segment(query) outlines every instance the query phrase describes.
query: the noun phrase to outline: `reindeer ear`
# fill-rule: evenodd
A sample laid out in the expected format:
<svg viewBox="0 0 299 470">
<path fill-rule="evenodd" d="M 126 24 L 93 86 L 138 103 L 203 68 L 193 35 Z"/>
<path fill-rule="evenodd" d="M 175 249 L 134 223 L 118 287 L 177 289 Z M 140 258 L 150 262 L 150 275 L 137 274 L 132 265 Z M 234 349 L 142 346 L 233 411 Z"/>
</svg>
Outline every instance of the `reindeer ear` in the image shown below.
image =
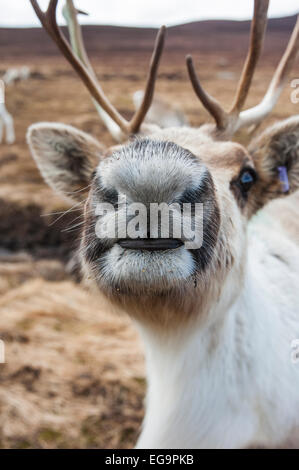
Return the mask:
<svg viewBox="0 0 299 470">
<path fill-rule="evenodd" d="M 91 179 L 92 172 L 99 162 L 100 156 L 104 153 L 104 148 L 93 138 L 87 134 L 70 126 L 57 123 L 38 123 L 29 127 L 27 134 L 27 140 L 32 154 L 42 175 L 47 183 L 55 190 L 72 201 L 81 201 L 85 199 Z"/>
<path fill-rule="evenodd" d="M 276 197 L 296 191 L 299 187 L 299 114 L 286 120 L 279 122 L 265 130 L 262 134 L 252 141 L 249 147 L 249 151 L 253 158 L 258 175 L 258 181 L 256 187 L 258 194 L 258 198 L 257 203 L 259 207 L 263 206 L 267 201 Z"/>
</svg>

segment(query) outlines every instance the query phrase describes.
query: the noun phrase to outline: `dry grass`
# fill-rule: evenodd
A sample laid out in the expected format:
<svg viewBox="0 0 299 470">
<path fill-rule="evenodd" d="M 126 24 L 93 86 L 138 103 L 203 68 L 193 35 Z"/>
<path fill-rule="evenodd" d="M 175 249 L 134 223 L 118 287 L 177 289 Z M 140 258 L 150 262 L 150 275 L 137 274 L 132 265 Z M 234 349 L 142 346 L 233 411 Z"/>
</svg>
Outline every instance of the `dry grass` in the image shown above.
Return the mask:
<svg viewBox="0 0 299 470">
<path fill-rule="evenodd" d="M 29 280 L 23 279 L 3 296 L 0 301 L 1 319 L 1 336 L 6 345 L 6 364 L 1 366 L 0 389 L 1 411 L 0 442 L 1 447 L 100 447 L 126 447 L 133 445 L 142 416 L 142 400 L 144 392 L 144 377 L 142 353 L 135 333 L 127 319 L 108 315 L 101 299 L 94 299 L 81 288 L 70 281 L 54 281 L 42 279 L 37 265 L 37 278 Z M 17 264 L 15 272 L 26 276 L 25 269 Z"/>
<path fill-rule="evenodd" d="M 26 57 L 26 64 L 32 65 L 37 74 L 26 82 L 18 83 L 7 89 L 7 104 L 16 121 L 17 143 L 11 146 L 0 145 L 0 337 L 6 343 L 6 364 L 0 366 L 0 447 L 68 447 L 129 447 L 133 445 L 142 419 L 145 384 L 142 350 L 135 332 L 128 319 L 117 317 L 110 312 L 103 299 L 90 296 L 66 271 L 64 266 L 76 244 L 77 233 L 64 231 L 79 214 L 71 212 L 53 224 L 59 215 L 46 215 L 70 208 L 44 184 L 30 156 L 25 140 L 26 129 L 31 123 L 42 120 L 63 122 L 74 125 L 96 136 L 105 144 L 110 144 L 111 140 L 98 118 L 86 92 L 79 81 L 60 57 Z M 132 110 L 130 94 L 143 85 L 148 57 L 133 52 L 111 57 L 109 53 L 94 62 L 105 91 L 126 117 Z M 186 75 L 182 50 L 179 54 L 172 50 L 163 62 L 157 88 L 157 92 L 184 109 L 192 124 L 198 125 L 208 117 L 195 99 Z M 203 82 L 227 107 L 231 101 L 240 69 L 240 54 L 234 55 L 233 49 L 236 38 L 232 38 L 231 49 L 221 53 L 211 51 L 196 58 Z M 263 60 L 254 83 L 254 91 L 247 100 L 249 106 L 261 99 L 281 50 L 274 50 L 268 60 Z M 269 122 L 298 112 L 296 106 L 289 101 L 291 87 L 287 87 Z M 23 65 L 22 57 L 16 60 L 12 57 L 1 65 L 2 70 L 11 65 Z M 244 132 L 239 139 L 244 142 L 249 139 Z M 232 75 L 222 74 L 227 68 Z"/>
</svg>

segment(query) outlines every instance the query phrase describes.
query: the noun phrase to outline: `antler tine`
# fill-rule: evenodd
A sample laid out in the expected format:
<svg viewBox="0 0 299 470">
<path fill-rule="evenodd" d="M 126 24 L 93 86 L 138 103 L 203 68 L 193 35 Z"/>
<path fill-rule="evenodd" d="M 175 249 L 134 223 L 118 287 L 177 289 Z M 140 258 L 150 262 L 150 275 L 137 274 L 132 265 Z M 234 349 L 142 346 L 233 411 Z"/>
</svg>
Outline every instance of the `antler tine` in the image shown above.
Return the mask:
<svg viewBox="0 0 299 470">
<path fill-rule="evenodd" d="M 152 103 L 155 85 L 159 65 L 164 46 L 165 38 L 166 27 L 162 26 L 159 31 L 156 38 L 154 48 L 151 59 L 150 64 L 149 71 L 146 83 L 145 91 L 142 102 L 139 108 L 135 113 L 133 117 L 130 122 L 130 129 L 131 133 L 137 132 L 147 113 Z"/>
<path fill-rule="evenodd" d="M 58 26 L 56 22 L 56 11 L 58 3 L 58 0 L 50 0 L 47 10 L 44 13 L 40 8 L 37 0 L 30 0 L 31 3 L 41 23 L 46 30 L 51 36 L 56 43 L 57 41 Z"/>
<path fill-rule="evenodd" d="M 240 113 L 239 120 L 237 126 L 238 129 L 245 126 L 258 123 L 268 115 L 272 111 L 280 96 L 289 73 L 296 59 L 299 49 L 299 17 L 298 15 L 294 29 L 291 36 L 284 54 L 281 59 L 272 79 L 265 95 L 261 102 L 256 106 Z"/>
<path fill-rule="evenodd" d="M 250 44 L 248 52 L 241 75 L 230 114 L 239 114 L 245 103 L 250 87 L 257 63 L 261 53 L 267 22 L 267 15 L 269 4 L 269 0 L 255 0 L 254 5 L 254 13 L 251 25 Z"/>
<path fill-rule="evenodd" d="M 278 91 L 283 85 L 283 83 L 287 77 L 288 73 L 291 69 L 296 58 L 299 48 L 299 15 L 298 15 L 296 23 L 288 44 L 284 54 L 279 64 L 271 82 L 269 88 L 271 95 Z"/>
<path fill-rule="evenodd" d="M 73 0 L 67 0 L 63 8 L 63 14 L 67 22 L 68 27 L 71 46 L 74 52 L 94 76 L 95 79 L 95 76 L 93 69 L 91 65 L 85 48 L 83 39 L 82 34 L 81 27 L 77 19 L 77 14 L 82 14 L 87 15 L 87 13 L 76 9 L 74 5 Z"/>
<path fill-rule="evenodd" d="M 97 80 L 96 76 L 88 57 L 85 47 L 83 39 L 81 26 L 77 17 L 79 13 L 84 13 L 74 7 L 73 0 L 67 0 L 63 8 L 63 14 L 67 23 L 72 50 L 88 69 L 100 88 L 100 85 Z M 117 142 L 121 142 L 124 138 L 124 134 L 120 127 L 115 122 L 103 109 L 96 100 L 92 98 L 95 107 L 101 119 L 111 135 Z"/>
<path fill-rule="evenodd" d="M 217 128 L 220 130 L 224 130 L 227 126 L 228 116 L 217 100 L 206 92 L 203 88 L 196 73 L 193 62 L 192 56 L 188 55 L 186 58 L 187 67 L 190 79 L 194 90 L 196 94 L 208 112 L 212 115 L 216 122 Z"/>
</svg>

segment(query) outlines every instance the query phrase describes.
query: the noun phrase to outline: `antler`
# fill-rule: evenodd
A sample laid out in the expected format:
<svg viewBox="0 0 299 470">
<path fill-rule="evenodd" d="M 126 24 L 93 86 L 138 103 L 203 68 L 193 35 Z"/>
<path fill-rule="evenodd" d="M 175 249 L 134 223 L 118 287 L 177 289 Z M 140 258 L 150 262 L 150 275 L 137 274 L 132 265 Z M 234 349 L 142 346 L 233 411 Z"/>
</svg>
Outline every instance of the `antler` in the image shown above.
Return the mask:
<svg viewBox="0 0 299 470">
<path fill-rule="evenodd" d="M 299 15 L 298 17 L 295 26 L 286 49 L 281 59 L 275 72 L 265 95 L 261 102 L 256 106 L 240 113 L 239 120 L 239 128 L 259 123 L 261 121 L 270 113 L 276 104 L 280 96 L 297 56 L 299 48 Z"/>
<path fill-rule="evenodd" d="M 86 14 L 85 12 L 76 9 L 72 0 L 66 0 L 63 10 L 63 15 L 67 23 L 70 39 L 71 46 L 74 53 L 85 65 L 96 81 L 96 76 L 90 62 L 85 48 L 82 34 L 82 30 L 77 18 L 78 14 Z M 92 98 L 93 103 L 98 113 L 104 124 L 114 139 L 119 142 L 123 141 L 124 136 L 123 132 L 113 119 L 108 115 L 94 98 Z"/>
<path fill-rule="evenodd" d="M 233 135 L 236 131 L 242 127 L 258 123 L 266 117 L 273 109 L 281 93 L 289 72 L 295 60 L 299 47 L 299 16 L 286 50 L 278 66 L 267 91 L 263 99 L 257 106 L 241 112 L 247 97 L 258 60 L 261 53 L 267 20 L 267 13 L 269 4 L 269 0 L 255 0 L 254 5 L 254 13 L 251 27 L 250 44 L 246 60 L 242 72 L 232 106 L 229 112 L 225 111 L 217 100 L 204 91 L 196 74 L 191 55 L 187 56 L 186 60 L 190 79 L 196 94 L 204 106 L 214 118 L 216 122 L 216 129 L 229 136 Z"/>
<path fill-rule="evenodd" d="M 152 101 L 158 68 L 164 45 L 165 31 L 165 26 L 161 27 L 156 38 L 154 49 L 151 60 L 143 100 L 139 108 L 135 113 L 130 121 L 127 121 L 116 109 L 107 98 L 95 76 L 87 57 L 86 51 L 82 57 L 77 56 L 61 31 L 57 23 L 56 14 L 58 0 L 50 0 L 47 10 L 44 13 L 40 8 L 37 0 L 30 0 L 35 12 L 43 26 L 63 54 L 80 77 L 97 104 L 126 135 L 138 132 Z M 81 49 L 85 51 L 82 40 Z M 75 33 L 78 34 L 78 29 Z"/>
</svg>

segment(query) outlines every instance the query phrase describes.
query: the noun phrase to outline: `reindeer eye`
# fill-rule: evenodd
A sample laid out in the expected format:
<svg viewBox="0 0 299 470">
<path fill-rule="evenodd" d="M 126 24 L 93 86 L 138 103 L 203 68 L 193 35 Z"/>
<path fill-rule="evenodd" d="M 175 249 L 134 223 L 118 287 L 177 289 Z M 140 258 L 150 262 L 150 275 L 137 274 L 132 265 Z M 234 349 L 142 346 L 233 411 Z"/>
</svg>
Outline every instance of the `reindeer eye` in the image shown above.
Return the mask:
<svg viewBox="0 0 299 470">
<path fill-rule="evenodd" d="M 249 169 L 245 169 L 247 170 L 243 170 L 243 171 L 239 177 L 239 183 L 243 192 L 248 192 L 256 180 L 256 175 L 254 171 L 255 170 Z"/>
</svg>

